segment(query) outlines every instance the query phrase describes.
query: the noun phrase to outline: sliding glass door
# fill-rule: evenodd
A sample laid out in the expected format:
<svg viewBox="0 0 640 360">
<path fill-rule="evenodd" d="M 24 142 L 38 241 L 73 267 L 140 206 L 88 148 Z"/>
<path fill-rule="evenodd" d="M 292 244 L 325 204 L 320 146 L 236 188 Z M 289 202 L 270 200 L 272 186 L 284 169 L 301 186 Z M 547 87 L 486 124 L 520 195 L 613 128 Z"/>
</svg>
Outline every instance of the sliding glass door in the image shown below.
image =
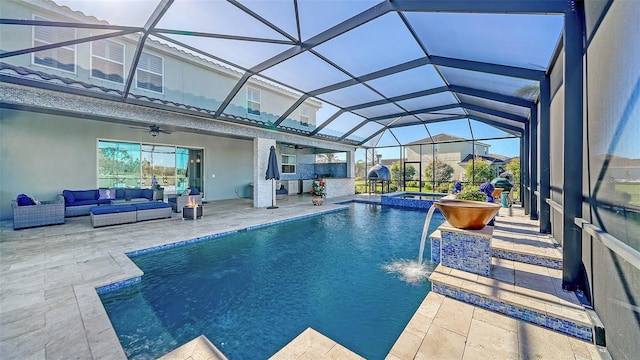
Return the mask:
<svg viewBox="0 0 640 360">
<path fill-rule="evenodd" d="M 165 194 L 181 193 L 188 187 L 203 192 L 203 150 L 184 148 L 174 146 L 98 140 L 98 186 L 102 188 L 130 188 L 135 187 L 150 188 L 155 182 L 165 189 Z"/>
</svg>

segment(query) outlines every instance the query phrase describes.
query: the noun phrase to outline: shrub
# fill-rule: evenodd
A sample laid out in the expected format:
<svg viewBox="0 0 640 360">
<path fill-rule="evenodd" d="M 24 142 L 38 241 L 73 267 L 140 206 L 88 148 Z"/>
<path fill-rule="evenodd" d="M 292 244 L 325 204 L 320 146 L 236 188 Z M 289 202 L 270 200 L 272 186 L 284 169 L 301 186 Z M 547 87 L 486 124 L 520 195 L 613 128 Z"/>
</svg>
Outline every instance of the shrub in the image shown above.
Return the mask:
<svg viewBox="0 0 640 360">
<path fill-rule="evenodd" d="M 442 193 L 447 193 L 450 191 L 450 187 L 448 183 L 443 183 L 437 186 L 437 192 Z"/>
<path fill-rule="evenodd" d="M 477 187 L 471 187 L 473 188 L 463 189 L 456 197 L 457 199 L 468 200 L 479 201 L 484 202 L 488 201 L 486 195 L 478 190 Z"/>
</svg>

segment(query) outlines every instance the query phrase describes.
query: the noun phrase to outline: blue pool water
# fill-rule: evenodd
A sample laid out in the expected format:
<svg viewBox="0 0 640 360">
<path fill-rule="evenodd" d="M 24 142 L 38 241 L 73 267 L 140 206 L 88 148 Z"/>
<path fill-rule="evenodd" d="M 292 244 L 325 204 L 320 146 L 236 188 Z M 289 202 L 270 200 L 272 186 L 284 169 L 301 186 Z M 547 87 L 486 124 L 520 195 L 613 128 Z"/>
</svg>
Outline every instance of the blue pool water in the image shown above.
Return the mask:
<svg viewBox="0 0 640 360">
<path fill-rule="evenodd" d="M 352 203 L 347 210 L 238 233 L 199 243 L 134 257 L 134 261 L 144 272 L 141 283 L 100 296 L 128 357 L 132 359 L 149 359 L 159 357 L 203 333 L 230 359 L 267 359 L 309 326 L 362 356 L 371 359 L 383 359 L 386 355 L 432 286 L 427 282 L 408 284 L 382 268 L 395 259 L 417 259 L 425 212 Z M 432 221 L 431 232 L 445 220 L 438 214 Z M 425 258 L 430 259 L 427 248 Z"/>
</svg>

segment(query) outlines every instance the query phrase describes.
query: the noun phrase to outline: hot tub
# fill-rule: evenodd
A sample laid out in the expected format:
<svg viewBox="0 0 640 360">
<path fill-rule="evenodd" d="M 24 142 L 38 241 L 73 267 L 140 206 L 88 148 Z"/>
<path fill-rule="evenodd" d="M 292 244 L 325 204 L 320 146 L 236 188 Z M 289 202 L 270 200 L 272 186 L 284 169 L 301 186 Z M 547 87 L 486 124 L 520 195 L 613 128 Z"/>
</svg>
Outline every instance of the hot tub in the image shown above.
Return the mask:
<svg viewBox="0 0 640 360">
<path fill-rule="evenodd" d="M 407 208 L 422 209 L 427 210 L 431 207 L 433 203 L 439 201 L 445 194 L 426 193 L 410 192 L 394 192 L 396 193 L 385 194 L 381 195 L 381 204 L 383 205 Z"/>
</svg>

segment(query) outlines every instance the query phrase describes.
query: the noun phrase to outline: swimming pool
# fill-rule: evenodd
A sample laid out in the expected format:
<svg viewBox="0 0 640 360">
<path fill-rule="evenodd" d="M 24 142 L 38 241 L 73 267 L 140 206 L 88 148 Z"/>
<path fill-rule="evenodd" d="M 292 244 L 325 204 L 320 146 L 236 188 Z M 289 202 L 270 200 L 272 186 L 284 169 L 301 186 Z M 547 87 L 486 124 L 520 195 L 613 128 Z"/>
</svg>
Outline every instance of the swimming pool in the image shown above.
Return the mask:
<svg viewBox="0 0 640 360">
<path fill-rule="evenodd" d="M 231 359 L 267 359 L 305 329 L 311 327 L 368 359 L 383 359 L 431 287 L 430 283 L 407 284 L 381 267 L 394 259 L 416 259 L 425 212 L 362 204 L 351 204 L 347 210 L 238 233 L 195 244 L 139 256 L 132 259 L 146 273 L 139 284 L 100 296 L 128 357 L 134 359 L 148 359 L 160 356 L 203 333 Z M 438 216 L 432 220 L 431 231 L 445 220 Z"/>
</svg>

